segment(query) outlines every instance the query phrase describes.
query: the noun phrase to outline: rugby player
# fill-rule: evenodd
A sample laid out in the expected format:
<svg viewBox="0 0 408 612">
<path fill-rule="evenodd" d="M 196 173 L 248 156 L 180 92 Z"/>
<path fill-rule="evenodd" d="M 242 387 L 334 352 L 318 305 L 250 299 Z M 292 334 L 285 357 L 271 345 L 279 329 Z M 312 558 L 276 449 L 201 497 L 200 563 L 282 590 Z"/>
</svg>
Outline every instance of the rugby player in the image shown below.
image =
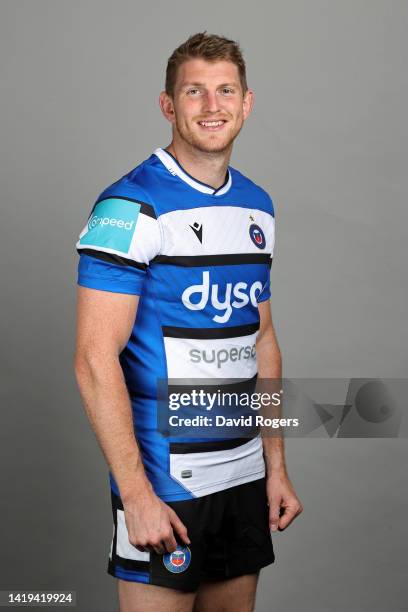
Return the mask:
<svg viewBox="0 0 408 612">
<path fill-rule="evenodd" d="M 245 612 L 253 610 L 259 571 L 275 560 L 270 531 L 284 530 L 303 509 L 288 476 L 282 438 L 242 437 L 172 441 L 157 431 L 157 380 L 184 378 L 228 379 L 281 378 L 281 356 L 271 318 L 270 268 L 273 254 L 275 220 L 272 200 L 266 191 L 229 165 L 233 143 L 253 108 L 254 92 L 247 85 L 245 64 L 239 45 L 230 39 L 204 32 L 193 35 L 173 52 L 167 65 L 165 89 L 159 97 L 160 109 L 173 130 L 170 145 L 157 148 L 146 160 L 107 187 L 96 200 L 76 245 L 79 254 L 77 328 L 75 371 L 83 403 L 109 467 L 114 530 L 107 570 L 117 581 L 121 612 L 176 611 L 218 611 Z"/>
</svg>

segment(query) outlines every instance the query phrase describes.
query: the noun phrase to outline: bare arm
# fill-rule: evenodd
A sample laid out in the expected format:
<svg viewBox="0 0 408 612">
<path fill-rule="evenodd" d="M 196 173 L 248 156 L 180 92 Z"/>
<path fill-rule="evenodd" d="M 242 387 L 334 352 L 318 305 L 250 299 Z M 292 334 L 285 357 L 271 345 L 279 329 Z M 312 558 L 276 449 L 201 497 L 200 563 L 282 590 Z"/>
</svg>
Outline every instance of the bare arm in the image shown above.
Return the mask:
<svg viewBox="0 0 408 612">
<path fill-rule="evenodd" d="M 175 528 L 184 540 L 188 540 L 185 528 L 173 511 L 156 496 L 145 473 L 134 430 L 130 400 L 119 360 L 119 356 L 128 341 L 135 319 L 138 305 L 138 296 L 91 289 L 79 286 L 77 306 L 77 335 L 75 361 L 75 372 L 84 407 L 102 450 L 119 488 L 125 511 L 125 517 L 131 543 L 141 549 L 163 551 L 162 541 L 167 550 L 175 550 L 176 544 L 171 526 Z"/>
<path fill-rule="evenodd" d="M 272 530 L 283 529 L 304 509 L 296 495 L 287 473 L 285 461 L 284 440 L 282 436 L 262 437 L 267 479 L 267 489 L 270 512 L 270 525 Z M 282 362 L 281 355 L 273 325 L 269 299 L 259 303 L 260 328 L 257 339 L 256 348 L 258 372 L 258 378 L 282 379 Z M 280 517 L 280 507 L 284 508 L 284 514 Z"/>
<path fill-rule="evenodd" d="M 256 349 L 258 372 L 258 378 L 281 379 L 282 375 L 282 364 L 281 355 L 277 340 L 273 326 L 269 300 L 265 300 L 259 304 L 260 327 L 256 344 Z M 273 437 L 263 437 L 264 453 L 267 473 L 271 473 L 274 470 L 286 471 L 284 451 L 284 442 L 283 438 L 275 436 Z"/>
<path fill-rule="evenodd" d="M 139 296 L 127 295 L 78 287 L 77 318 L 77 337 L 75 361 L 75 372 L 83 404 L 89 419 L 108 464 L 118 484 L 123 501 L 134 494 L 135 489 L 149 488 L 150 484 L 146 477 L 133 430 L 130 402 L 118 356 L 126 344 L 131 332 L 137 309 Z"/>
</svg>

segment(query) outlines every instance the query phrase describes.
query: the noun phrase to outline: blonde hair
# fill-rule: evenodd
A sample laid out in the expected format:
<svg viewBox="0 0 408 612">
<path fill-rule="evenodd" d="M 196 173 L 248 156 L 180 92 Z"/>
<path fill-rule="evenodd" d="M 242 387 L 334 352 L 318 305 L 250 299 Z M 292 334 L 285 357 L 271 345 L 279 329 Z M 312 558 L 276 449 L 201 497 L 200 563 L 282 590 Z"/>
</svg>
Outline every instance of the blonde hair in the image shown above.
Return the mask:
<svg viewBox="0 0 408 612">
<path fill-rule="evenodd" d="M 222 36 L 209 34 L 206 31 L 190 36 L 187 40 L 174 50 L 167 63 L 165 87 L 166 93 L 172 97 L 174 96 L 174 88 L 177 76 L 177 71 L 180 65 L 186 61 L 193 58 L 201 58 L 210 61 L 228 60 L 237 66 L 243 93 L 245 94 L 248 88 L 246 77 L 246 65 L 239 44 Z"/>
</svg>

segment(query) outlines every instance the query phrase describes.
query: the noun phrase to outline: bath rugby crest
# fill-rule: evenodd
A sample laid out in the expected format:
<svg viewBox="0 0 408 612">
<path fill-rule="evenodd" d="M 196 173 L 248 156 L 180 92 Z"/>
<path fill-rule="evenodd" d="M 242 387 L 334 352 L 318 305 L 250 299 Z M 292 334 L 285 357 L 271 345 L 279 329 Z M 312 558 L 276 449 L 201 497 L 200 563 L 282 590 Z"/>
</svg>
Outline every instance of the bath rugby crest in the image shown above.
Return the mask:
<svg viewBox="0 0 408 612">
<path fill-rule="evenodd" d="M 189 567 L 191 559 L 191 553 L 190 549 L 186 546 L 179 546 L 176 550 L 171 553 L 167 553 L 163 555 L 163 562 L 168 571 L 175 573 L 180 573 L 185 571 Z"/>
<path fill-rule="evenodd" d="M 251 239 L 256 246 L 261 249 L 265 249 L 266 243 L 265 236 L 263 230 L 259 226 L 255 224 L 251 224 L 250 229 L 249 227 L 249 232 Z"/>
<path fill-rule="evenodd" d="M 174 440 L 163 437 L 157 430 L 157 379 L 233 379 L 250 380 L 257 375 L 256 342 L 259 331 L 258 304 L 270 298 L 270 273 L 274 244 L 274 211 L 271 199 L 265 191 L 232 167 L 228 168 L 224 184 L 217 189 L 196 180 L 186 172 L 168 152 L 159 148 L 145 161 L 103 191 L 93 207 L 76 244 L 80 256 L 78 284 L 92 289 L 140 296 L 136 319 L 127 344 L 119 357 L 131 401 L 134 421 L 147 475 L 157 495 L 165 501 L 188 500 L 261 478 L 265 472 L 261 438 Z M 190 562 L 184 548 L 180 555 L 167 559 L 173 569 Z M 112 492 L 119 494 L 117 484 L 111 474 Z"/>
</svg>

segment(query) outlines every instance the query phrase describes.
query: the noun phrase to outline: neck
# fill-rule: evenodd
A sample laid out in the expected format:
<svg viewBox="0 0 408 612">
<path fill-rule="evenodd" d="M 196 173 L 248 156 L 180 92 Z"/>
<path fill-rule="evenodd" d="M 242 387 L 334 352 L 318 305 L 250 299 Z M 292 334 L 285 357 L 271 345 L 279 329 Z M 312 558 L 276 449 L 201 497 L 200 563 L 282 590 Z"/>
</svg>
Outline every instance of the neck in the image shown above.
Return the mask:
<svg viewBox="0 0 408 612">
<path fill-rule="evenodd" d="M 220 152 L 204 152 L 197 149 L 182 142 L 176 142 L 174 138 L 170 145 L 166 147 L 167 151 L 176 158 L 180 165 L 193 177 L 199 181 L 211 186 L 216 190 L 224 184 L 229 161 L 232 149 L 232 144 L 227 150 Z"/>
</svg>

